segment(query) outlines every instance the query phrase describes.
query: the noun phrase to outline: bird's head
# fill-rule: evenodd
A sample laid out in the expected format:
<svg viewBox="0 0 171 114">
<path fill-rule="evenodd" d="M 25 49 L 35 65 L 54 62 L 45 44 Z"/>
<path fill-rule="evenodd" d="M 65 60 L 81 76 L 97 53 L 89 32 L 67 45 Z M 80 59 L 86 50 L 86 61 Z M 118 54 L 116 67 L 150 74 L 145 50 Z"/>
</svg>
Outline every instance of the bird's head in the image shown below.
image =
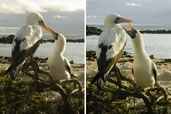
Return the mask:
<svg viewBox="0 0 171 114">
<path fill-rule="evenodd" d="M 55 39 L 57 39 L 58 36 L 56 32 L 47 25 L 45 23 L 43 18 L 40 13 L 37 13 L 33 12 L 29 14 L 26 19 L 26 24 L 29 25 L 40 25 L 46 30 L 52 34 Z"/>
<path fill-rule="evenodd" d="M 124 28 L 123 28 L 126 32 L 126 34 L 127 32 L 129 36 L 133 39 L 135 39 L 135 38 L 140 36 L 141 35 L 139 31 L 134 29 L 132 25 L 129 23 L 128 22 L 129 27 L 129 30 L 127 30 Z"/>
<path fill-rule="evenodd" d="M 111 28 L 115 26 L 117 24 L 126 22 L 124 23 L 131 23 L 132 21 L 132 20 L 121 17 L 119 16 L 121 15 L 111 14 L 107 16 L 106 16 L 104 20 L 104 27 L 107 28 Z"/>
<path fill-rule="evenodd" d="M 44 20 L 40 13 L 32 12 L 31 13 L 30 12 L 26 18 L 26 24 L 31 25 L 39 25 L 39 22 L 44 22 Z"/>
</svg>

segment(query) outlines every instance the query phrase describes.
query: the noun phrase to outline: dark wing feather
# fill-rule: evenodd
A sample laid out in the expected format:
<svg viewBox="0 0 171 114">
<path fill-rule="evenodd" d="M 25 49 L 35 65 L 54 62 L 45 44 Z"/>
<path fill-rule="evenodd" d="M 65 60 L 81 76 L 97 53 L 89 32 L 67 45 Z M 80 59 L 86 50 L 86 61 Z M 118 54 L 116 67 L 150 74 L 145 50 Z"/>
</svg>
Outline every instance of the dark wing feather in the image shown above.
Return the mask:
<svg viewBox="0 0 171 114">
<path fill-rule="evenodd" d="M 134 70 L 132 66 L 132 73 L 134 77 Z"/>
<path fill-rule="evenodd" d="M 27 58 L 33 55 L 39 46 L 40 42 L 40 40 L 35 43 L 32 47 L 26 50 L 27 49 L 23 50 L 19 49 L 22 47 L 19 47 L 21 42 L 25 40 L 15 40 L 16 44 L 12 53 L 12 63 L 16 66 L 20 64 Z"/>
<path fill-rule="evenodd" d="M 100 57 L 97 61 L 98 65 L 98 69 L 102 77 L 105 73 L 110 72 L 110 70 L 111 70 L 114 65 L 115 67 L 115 65 L 118 61 L 120 57 L 121 57 L 123 52 L 125 48 L 126 42 L 125 44 L 121 50 L 117 55 L 110 59 L 106 61 L 106 53 L 108 48 L 109 48 L 112 48 L 110 46 L 107 48 L 107 47 L 103 46 L 105 45 L 98 46 L 101 47 L 102 51 Z M 107 77 L 103 77 L 103 78 L 105 81 Z"/>
<path fill-rule="evenodd" d="M 157 68 L 154 62 L 152 62 L 152 70 L 154 77 L 156 83 L 157 81 Z"/>
<path fill-rule="evenodd" d="M 103 47 L 102 51 L 101 52 L 100 58 L 97 60 L 98 67 L 99 73 L 100 71 L 105 73 L 109 71 L 110 68 L 111 70 L 111 67 L 115 65 L 118 61 L 120 57 L 121 57 L 126 45 L 126 42 L 125 44 L 119 53 L 112 58 L 106 61 L 106 53 L 107 51 L 106 48 L 107 50 L 110 46 L 111 49 L 110 45 L 108 48 L 104 46 Z"/>
<path fill-rule="evenodd" d="M 73 75 L 71 71 L 72 71 L 72 69 L 69 62 L 65 57 L 64 59 L 65 63 L 65 67 L 66 69 L 69 73 L 72 78 L 76 78 L 77 77 Z"/>
</svg>

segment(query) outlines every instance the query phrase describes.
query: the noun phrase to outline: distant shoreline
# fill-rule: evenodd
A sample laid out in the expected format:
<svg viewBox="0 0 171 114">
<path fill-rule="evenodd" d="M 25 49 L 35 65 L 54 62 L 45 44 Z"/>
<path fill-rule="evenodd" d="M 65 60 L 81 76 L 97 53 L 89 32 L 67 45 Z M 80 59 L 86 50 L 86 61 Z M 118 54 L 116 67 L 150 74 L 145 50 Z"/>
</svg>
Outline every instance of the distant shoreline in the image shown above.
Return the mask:
<svg viewBox="0 0 171 114">
<path fill-rule="evenodd" d="M 3 44 L 12 44 L 12 43 L 14 36 L 15 35 L 7 35 L 9 36 L 4 36 L 0 38 L 0 43 Z M 84 41 L 84 39 L 68 39 L 65 41 L 69 42 L 78 43 L 83 43 Z M 47 43 L 48 42 L 52 43 L 56 40 L 50 39 L 41 39 L 41 43 Z"/>
<path fill-rule="evenodd" d="M 103 31 L 102 30 L 96 27 L 92 26 L 86 25 L 86 33 L 87 37 L 89 35 L 101 35 L 99 34 Z M 139 31 L 142 33 L 151 34 L 171 34 L 171 30 L 166 30 L 163 29 L 159 30 L 143 30 Z"/>
</svg>

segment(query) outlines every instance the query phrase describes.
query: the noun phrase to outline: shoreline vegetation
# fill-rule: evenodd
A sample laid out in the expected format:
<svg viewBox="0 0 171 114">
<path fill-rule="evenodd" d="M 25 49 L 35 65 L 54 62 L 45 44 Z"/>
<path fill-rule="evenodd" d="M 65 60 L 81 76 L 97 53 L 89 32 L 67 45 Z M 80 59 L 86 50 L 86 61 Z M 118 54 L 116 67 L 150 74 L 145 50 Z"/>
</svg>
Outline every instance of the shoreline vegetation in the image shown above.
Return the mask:
<svg viewBox="0 0 171 114">
<path fill-rule="evenodd" d="M 95 51 L 87 51 L 86 54 L 86 65 L 87 91 L 87 109 L 88 113 L 98 113 L 102 112 L 106 114 L 115 113 L 148 113 L 153 114 L 153 113 L 157 114 L 162 113 L 171 113 L 171 63 L 171 59 L 163 59 L 155 58 L 154 54 L 149 57 L 156 63 L 158 71 L 157 81 L 160 86 L 155 86 L 154 88 L 140 89 L 137 88 L 135 83 L 134 82 L 134 78 L 132 74 L 132 69 L 133 57 L 131 53 L 125 51 L 123 55 L 119 60 L 120 61 L 116 64 L 117 68 L 121 71 L 120 72 L 119 74 L 115 68 L 111 70 L 111 72 L 108 79 L 105 84 L 105 85 L 101 92 L 97 89 L 96 84 L 90 85 L 90 82 L 96 74 L 98 70 L 97 68 L 96 57 Z"/>
<path fill-rule="evenodd" d="M 4 43 L 5 45 L 5 43 L 9 44 L 13 44 L 12 43 L 14 36 L 15 35 L 10 35 L 6 36 L 0 38 L 0 43 Z M 66 41 L 68 42 L 79 43 L 84 43 L 84 39 L 67 39 Z M 41 43 L 47 43 L 48 42 L 52 43 L 56 40 L 51 39 L 47 40 L 49 39 L 41 39 Z"/>
<path fill-rule="evenodd" d="M 87 37 L 89 35 L 101 35 L 99 34 L 103 31 L 102 30 L 93 26 L 86 25 L 86 33 Z M 163 30 L 142 30 L 139 32 L 148 34 L 150 33 L 151 34 L 171 34 L 171 30 L 167 30 L 161 29 Z"/>
</svg>

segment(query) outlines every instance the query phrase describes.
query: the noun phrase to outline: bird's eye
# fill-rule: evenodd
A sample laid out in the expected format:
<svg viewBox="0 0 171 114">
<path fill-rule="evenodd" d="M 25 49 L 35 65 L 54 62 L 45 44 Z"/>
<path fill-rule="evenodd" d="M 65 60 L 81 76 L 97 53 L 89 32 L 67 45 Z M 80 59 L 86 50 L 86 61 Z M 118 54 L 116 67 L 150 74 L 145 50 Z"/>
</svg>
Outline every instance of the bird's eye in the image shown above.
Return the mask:
<svg viewBox="0 0 171 114">
<path fill-rule="evenodd" d="M 42 20 L 37 22 L 40 24 L 44 24 L 44 21 Z"/>
<path fill-rule="evenodd" d="M 119 23 L 120 17 L 116 18 L 114 22 L 117 23 Z"/>
</svg>

